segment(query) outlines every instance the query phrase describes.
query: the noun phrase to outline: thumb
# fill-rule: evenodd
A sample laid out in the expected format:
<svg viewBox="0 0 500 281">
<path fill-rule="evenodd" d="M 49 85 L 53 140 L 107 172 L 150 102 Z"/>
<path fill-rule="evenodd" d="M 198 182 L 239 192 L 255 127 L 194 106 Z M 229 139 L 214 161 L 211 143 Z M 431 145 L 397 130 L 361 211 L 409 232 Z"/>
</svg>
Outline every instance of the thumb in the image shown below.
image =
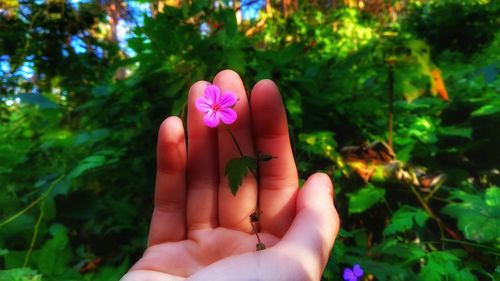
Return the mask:
<svg viewBox="0 0 500 281">
<path fill-rule="evenodd" d="M 296 216 L 290 228 L 281 241 L 275 247 L 285 252 L 293 253 L 297 253 L 297 258 L 303 260 L 299 262 L 306 271 L 311 280 L 319 280 L 323 270 L 326 265 L 332 248 L 340 226 L 338 214 L 333 203 L 333 186 L 329 176 L 323 173 L 316 173 L 309 177 L 300 191 L 297 198 Z"/>
</svg>

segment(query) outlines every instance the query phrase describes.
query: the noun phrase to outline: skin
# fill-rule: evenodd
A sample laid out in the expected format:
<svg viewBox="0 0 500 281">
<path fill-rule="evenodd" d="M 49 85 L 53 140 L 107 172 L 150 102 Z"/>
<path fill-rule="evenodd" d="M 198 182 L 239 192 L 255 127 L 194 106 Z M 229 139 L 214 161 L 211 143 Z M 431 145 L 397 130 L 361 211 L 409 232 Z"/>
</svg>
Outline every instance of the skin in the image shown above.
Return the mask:
<svg viewBox="0 0 500 281">
<path fill-rule="evenodd" d="M 239 156 L 238 150 L 224 127 L 210 128 L 203 123 L 203 114 L 194 107 L 195 100 L 203 94 L 208 82 L 199 81 L 190 88 L 188 102 L 187 143 L 181 119 L 169 116 L 162 124 L 159 131 L 157 151 L 157 170 L 154 206 L 148 241 L 148 247 L 143 256 L 121 280 L 126 281 L 203 280 L 263 280 L 275 281 L 286 280 L 319 280 L 339 229 L 339 218 L 333 203 L 333 187 L 330 178 L 326 174 L 317 173 L 309 177 L 299 191 L 297 172 L 291 148 L 285 111 L 279 90 L 271 80 L 262 80 L 255 85 L 249 101 L 240 77 L 234 71 L 226 70 L 219 73 L 212 82 L 223 91 L 231 90 L 240 98 L 234 108 L 238 115 L 237 121 L 230 126 L 245 155 L 254 155 L 259 152 L 275 156 L 273 160 L 260 163 L 260 178 L 258 182 L 251 173 L 247 175 L 236 196 L 231 195 L 224 173 L 225 166 L 228 160 Z M 261 210 L 259 236 L 268 249 L 256 251 L 257 240 L 248 217 L 255 211 L 258 199 Z"/>
</svg>

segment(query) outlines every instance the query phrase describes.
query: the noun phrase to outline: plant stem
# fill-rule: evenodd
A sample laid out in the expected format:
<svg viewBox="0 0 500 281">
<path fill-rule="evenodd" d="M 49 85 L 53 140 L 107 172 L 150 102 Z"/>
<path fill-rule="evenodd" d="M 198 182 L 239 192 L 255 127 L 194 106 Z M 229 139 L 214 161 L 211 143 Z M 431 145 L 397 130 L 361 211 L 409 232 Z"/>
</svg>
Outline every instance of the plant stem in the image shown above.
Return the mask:
<svg viewBox="0 0 500 281">
<path fill-rule="evenodd" d="M 234 135 L 231 131 L 227 126 L 224 126 L 224 127 L 230 135 L 238 150 L 240 154 L 240 156 L 242 156 L 243 158 L 244 155 L 242 150 Z"/>
<path fill-rule="evenodd" d="M 391 64 L 389 64 L 388 73 L 388 84 L 389 102 L 388 123 L 388 144 L 391 149 L 393 148 L 393 114 L 394 92 L 394 77 L 393 68 Z"/>
<path fill-rule="evenodd" d="M 259 213 L 259 207 L 258 203 L 257 204 L 256 209 L 254 213 L 251 215 L 251 219 L 252 230 L 256 236 L 257 240 L 258 240 L 258 244 L 256 245 L 257 251 L 265 249 L 265 244 L 263 243 L 262 242 L 258 233 L 257 225 Z M 239 152 L 241 157 L 245 156 L 241 148 L 234 135 L 231 131 L 227 126 L 224 126 L 227 131 L 231 137 L 237 148 Z M 259 179 L 256 172 L 252 169 L 249 169 L 254 176 L 257 181 Z M 255 215 L 257 219 L 254 221 L 252 218 Z M 257 202 L 259 203 L 259 198 L 257 197 Z"/>
<path fill-rule="evenodd" d="M 500 250 L 496 248 L 487 246 L 481 244 L 464 241 L 460 241 L 452 239 L 443 238 L 442 240 L 446 242 L 450 242 L 455 243 L 472 246 L 473 247 L 482 248 L 486 250 L 489 250 L 500 256 Z"/>
<path fill-rule="evenodd" d="M 237 148 L 239 152 L 241 157 L 243 157 L 245 156 L 241 148 L 234 135 L 228 127 L 224 125 L 224 127 L 227 131 L 231 137 Z M 257 181 L 258 179 L 256 172 L 253 169 L 249 169 L 256 179 Z"/>
<path fill-rule="evenodd" d="M 53 181 L 51 185 L 46 192 L 42 194 L 42 195 L 27 206 L 26 207 L 10 217 L 6 219 L 0 223 L 0 228 L 1 228 L 9 223 L 13 221 L 25 213 L 33 207 L 37 205 L 38 203 L 46 198 L 55 187 L 59 181 L 63 179 L 64 175 L 61 175 L 61 176 L 54 181 Z"/>
<path fill-rule="evenodd" d="M 429 216 L 431 218 L 437 222 L 440 228 L 444 229 L 450 236 L 456 240 L 460 241 L 461 240 L 459 236 L 440 219 L 434 212 L 427 203 L 420 195 L 412 185 L 410 185 L 410 187 L 413 193 L 421 205 L 427 213 Z"/>
<path fill-rule="evenodd" d="M 30 246 L 24 260 L 23 267 L 27 267 L 27 266 L 29 259 L 34 247 L 39 231 L 39 228 L 45 212 L 45 198 L 41 201 L 40 208 L 40 213 L 38 217 L 37 221 L 35 225 L 34 230 L 31 241 Z"/>
</svg>

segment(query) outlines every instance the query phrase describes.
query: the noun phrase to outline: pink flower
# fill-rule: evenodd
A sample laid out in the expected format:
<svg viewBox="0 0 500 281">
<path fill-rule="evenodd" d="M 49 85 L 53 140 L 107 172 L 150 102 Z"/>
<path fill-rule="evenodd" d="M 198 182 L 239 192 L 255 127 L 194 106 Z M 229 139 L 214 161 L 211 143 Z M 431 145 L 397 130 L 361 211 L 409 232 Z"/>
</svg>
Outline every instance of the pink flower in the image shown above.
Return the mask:
<svg viewBox="0 0 500 281">
<path fill-rule="evenodd" d="M 205 88 L 204 96 L 198 98 L 195 103 L 197 109 L 205 114 L 204 119 L 204 123 L 208 126 L 213 128 L 217 127 L 220 121 L 227 125 L 234 123 L 237 118 L 237 113 L 231 108 L 236 104 L 237 100 L 236 95 L 232 92 L 226 91 L 221 95 L 220 91 L 218 87 L 214 85 L 210 85 Z"/>
</svg>

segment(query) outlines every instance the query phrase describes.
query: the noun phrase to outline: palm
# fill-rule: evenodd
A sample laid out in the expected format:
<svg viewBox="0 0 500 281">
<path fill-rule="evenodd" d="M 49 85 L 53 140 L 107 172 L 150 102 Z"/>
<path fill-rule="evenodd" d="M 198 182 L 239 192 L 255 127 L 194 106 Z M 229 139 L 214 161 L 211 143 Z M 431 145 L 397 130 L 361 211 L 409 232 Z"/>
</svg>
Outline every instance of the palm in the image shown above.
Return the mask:
<svg viewBox="0 0 500 281">
<path fill-rule="evenodd" d="M 180 280 L 176 278 L 202 275 L 228 263 L 244 259 L 240 262 L 256 261 L 255 257 L 264 258 L 271 264 L 278 253 L 268 250 L 256 252 L 257 241 L 250 219 L 258 204 L 261 213 L 259 224 L 259 237 L 268 248 L 277 244 L 293 226 L 300 207 L 296 208 L 298 188 L 298 179 L 289 139 L 285 112 L 277 87 L 270 81 L 261 81 L 255 86 L 249 102 L 239 75 L 231 71 L 222 71 L 213 81 L 222 91 L 231 90 L 237 95 L 239 100 L 234 108 L 239 118 L 230 128 L 245 155 L 256 155 L 255 151 L 272 155 L 278 158 L 260 163 L 259 181 L 251 173 L 246 176 L 236 196 L 231 195 L 224 172 L 225 165 L 231 158 L 238 157 L 239 153 L 229 133 L 223 128 L 214 129 L 203 125 L 203 114 L 195 109 L 195 100 L 202 95 L 208 82 L 198 82 L 191 87 L 188 100 L 187 146 L 181 119 L 169 117 L 162 125 L 159 132 L 157 156 L 157 173 L 155 193 L 155 204 L 148 241 L 148 248 L 143 256 L 130 270 L 137 275 L 125 280 Z M 330 236 L 337 231 L 333 223 L 327 222 L 332 226 L 320 231 L 318 239 L 327 241 L 327 247 L 334 242 Z M 327 209 L 334 209 L 327 195 L 325 203 Z M 162 273 L 166 277 L 157 277 Z"/>
<path fill-rule="evenodd" d="M 163 272 L 178 276 L 190 276 L 205 267 L 227 257 L 233 256 L 248 252 L 254 252 L 256 248 L 256 239 L 255 235 L 220 227 L 210 230 L 197 230 L 189 234 L 190 239 L 177 242 L 167 242 L 156 245 L 149 248 L 139 264 L 141 268 Z M 270 234 L 262 233 L 260 236 L 263 241 L 267 241 L 266 246 L 274 245 L 278 238 Z"/>
</svg>

